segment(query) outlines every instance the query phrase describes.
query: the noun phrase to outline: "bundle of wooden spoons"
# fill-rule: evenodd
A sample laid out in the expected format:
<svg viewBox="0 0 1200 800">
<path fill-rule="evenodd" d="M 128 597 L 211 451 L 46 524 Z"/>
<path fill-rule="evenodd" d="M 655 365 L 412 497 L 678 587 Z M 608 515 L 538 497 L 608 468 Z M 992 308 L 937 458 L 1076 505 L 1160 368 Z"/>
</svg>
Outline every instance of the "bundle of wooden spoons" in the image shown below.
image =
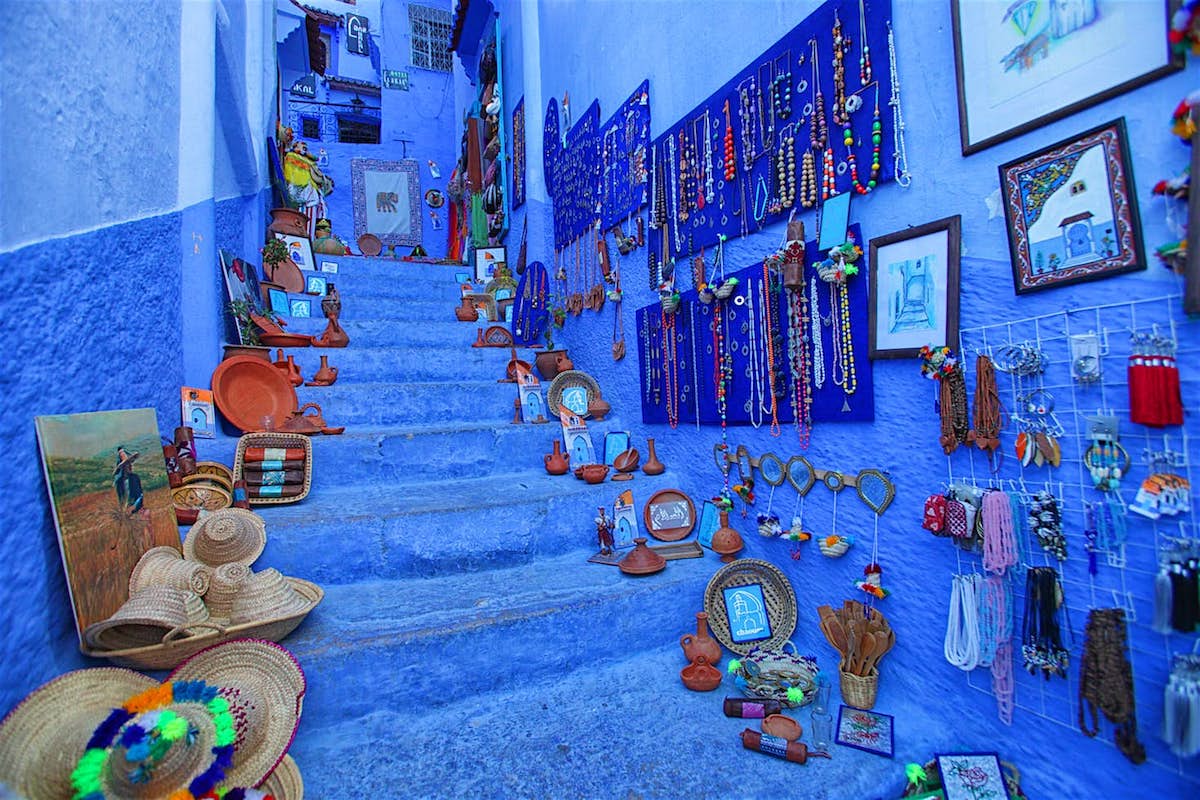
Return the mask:
<svg viewBox="0 0 1200 800">
<path fill-rule="evenodd" d="M 895 645 L 895 635 L 882 612 L 858 601 L 846 600 L 840 610 L 828 605 L 818 607 L 821 630 L 827 640 L 841 655 L 839 667 L 844 672 L 859 676 L 871 675 L 881 659 Z"/>
</svg>

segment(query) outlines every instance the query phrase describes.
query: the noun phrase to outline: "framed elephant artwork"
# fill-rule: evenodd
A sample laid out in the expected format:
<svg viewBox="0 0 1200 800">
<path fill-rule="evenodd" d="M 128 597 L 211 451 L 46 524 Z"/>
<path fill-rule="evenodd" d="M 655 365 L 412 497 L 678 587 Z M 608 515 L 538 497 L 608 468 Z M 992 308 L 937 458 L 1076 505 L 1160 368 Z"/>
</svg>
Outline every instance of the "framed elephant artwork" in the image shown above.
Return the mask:
<svg viewBox="0 0 1200 800">
<path fill-rule="evenodd" d="M 375 159 L 357 158 L 351 160 L 351 175 L 355 239 L 367 233 L 375 235 L 385 245 L 417 246 L 422 243 L 420 171 L 416 160 L 387 161 Z"/>
</svg>

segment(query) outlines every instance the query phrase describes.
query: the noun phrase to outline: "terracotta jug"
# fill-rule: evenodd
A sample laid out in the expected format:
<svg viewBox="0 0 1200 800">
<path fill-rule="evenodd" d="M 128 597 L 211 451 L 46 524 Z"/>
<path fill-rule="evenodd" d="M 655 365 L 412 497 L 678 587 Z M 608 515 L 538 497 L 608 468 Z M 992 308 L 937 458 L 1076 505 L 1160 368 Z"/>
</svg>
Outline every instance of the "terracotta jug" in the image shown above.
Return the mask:
<svg viewBox="0 0 1200 800">
<path fill-rule="evenodd" d="M 646 462 L 642 465 L 642 470 L 645 474 L 653 476 L 662 474 L 665 470 L 665 466 L 657 458 L 655 446 L 655 440 L 649 437 L 647 441 L 648 449 L 648 456 Z"/>
<path fill-rule="evenodd" d="M 338 375 L 338 368 L 328 366 L 328 356 L 320 355 L 320 367 L 312 379 L 307 385 L 312 386 L 326 386 L 331 385 L 336 382 Z"/>
<path fill-rule="evenodd" d="M 743 549 L 744 543 L 740 533 L 729 525 L 729 511 L 721 511 L 719 516 L 720 524 L 718 528 L 714 533 L 712 539 L 712 549 L 720 555 L 723 562 L 731 562 L 735 560 L 736 554 Z"/>
<path fill-rule="evenodd" d="M 551 380 L 561 371 L 558 365 L 561 360 L 572 366 L 566 368 L 573 368 L 573 364 L 567 356 L 565 350 L 545 350 L 537 353 L 535 357 L 535 366 L 543 380 Z M 482 339 L 482 329 L 480 329 L 480 339 Z"/>
<path fill-rule="evenodd" d="M 287 355 L 287 376 L 290 383 L 294 386 L 298 386 L 302 385 L 304 381 L 301 372 L 292 355 Z"/>
<path fill-rule="evenodd" d="M 460 306 L 455 309 L 455 314 L 458 321 L 465 322 L 473 322 L 478 320 L 478 313 L 470 299 L 464 296 Z"/>
<path fill-rule="evenodd" d="M 289 370 L 286 357 L 281 347 L 276 350 L 276 359 L 272 362 L 275 367 L 287 374 Z"/>
<path fill-rule="evenodd" d="M 569 455 L 565 454 L 561 451 L 561 444 L 560 440 L 556 439 L 552 441 L 553 449 L 552 453 L 544 455 L 545 467 L 547 472 L 552 475 L 561 475 L 566 473 L 569 469 Z"/>
<path fill-rule="evenodd" d="M 556 356 L 556 365 L 558 372 L 562 372 L 574 369 L 574 363 L 569 357 L 566 350 L 562 350 Z"/>
<path fill-rule="evenodd" d="M 707 623 L 708 615 L 704 612 L 697 612 L 696 617 L 697 622 L 695 635 L 685 634 L 680 639 L 680 644 L 686 658 L 691 662 L 696 661 L 698 656 L 702 656 L 707 659 L 707 663 L 715 665 L 720 662 L 722 655 L 720 644 L 710 636 Z"/>
</svg>

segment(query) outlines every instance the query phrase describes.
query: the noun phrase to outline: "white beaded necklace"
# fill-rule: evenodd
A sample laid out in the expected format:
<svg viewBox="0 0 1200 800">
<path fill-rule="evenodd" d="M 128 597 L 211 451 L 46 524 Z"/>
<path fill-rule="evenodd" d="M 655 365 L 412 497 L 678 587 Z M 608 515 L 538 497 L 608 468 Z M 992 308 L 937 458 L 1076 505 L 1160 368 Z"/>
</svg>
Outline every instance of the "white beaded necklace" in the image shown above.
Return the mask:
<svg viewBox="0 0 1200 800">
<path fill-rule="evenodd" d="M 821 322 L 818 298 L 817 279 L 814 275 L 810 280 L 810 322 L 812 345 L 814 385 L 819 389 L 823 387 L 826 378 L 825 361 L 821 331 Z"/>
<path fill-rule="evenodd" d="M 892 94 L 889 104 L 892 108 L 894 149 L 893 156 L 895 182 L 903 188 L 907 188 L 911 185 L 912 177 L 909 171 L 904 133 L 905 126 L 903 120 L 901 106 L 900 84 L 897 71 L 894 38 L 891 22 L 887 21 L 888 36 L 889 66 Z"/>
<path fill-rule="evenodd" d="M 705 177 L 705 199 L 706 203 L 711 204 L 715 198 L 714 188 L 713 165 L 713 156 L 712 141 L 710 129 L 710 118 L 708 109 L 706 109 L 704 116 L 704 138 L 705 142 L 704 153 Z"/>
<path fill-rule="evenodd" d="M 750 422 L 755 429 L 761 427 L 762 421 L 761 402 L 764 395 L 762 387 L 762 366 L 757 344 L 757 323 L 754 310 L 754 301 L 753 280 L 748 278 L 746 299 L 749 351 L 748 355 L 749 381 L 748 399 L 746 408 Z M 755 411 L 759 413 L 756 421 L 755 417 Z"/>
</svg>

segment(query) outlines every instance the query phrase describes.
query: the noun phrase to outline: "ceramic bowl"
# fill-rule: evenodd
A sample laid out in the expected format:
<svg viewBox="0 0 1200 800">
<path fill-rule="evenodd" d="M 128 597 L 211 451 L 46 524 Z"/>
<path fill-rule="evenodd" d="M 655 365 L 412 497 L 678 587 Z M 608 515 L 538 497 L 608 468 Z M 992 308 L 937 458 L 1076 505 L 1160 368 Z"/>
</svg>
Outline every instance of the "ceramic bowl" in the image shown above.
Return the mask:
<svg viewBox="0 0 1200 800">
<path fill-rule="evenodd" d="M 802 733 L 802 728 L 799 722 L 782 714 L 772 714 L 763 719 L 762 726 L 762 732 L 790 741 L 795 741 L 799 739 Z"/>
<path fill-rule="evenodd" d="M 583 480 L 589 484 L 597 484 L 603 482 L 607 477 L 609 470 L 608 465 L 602 464 L 589 464 L 581 467 Z"/>
</svg>

